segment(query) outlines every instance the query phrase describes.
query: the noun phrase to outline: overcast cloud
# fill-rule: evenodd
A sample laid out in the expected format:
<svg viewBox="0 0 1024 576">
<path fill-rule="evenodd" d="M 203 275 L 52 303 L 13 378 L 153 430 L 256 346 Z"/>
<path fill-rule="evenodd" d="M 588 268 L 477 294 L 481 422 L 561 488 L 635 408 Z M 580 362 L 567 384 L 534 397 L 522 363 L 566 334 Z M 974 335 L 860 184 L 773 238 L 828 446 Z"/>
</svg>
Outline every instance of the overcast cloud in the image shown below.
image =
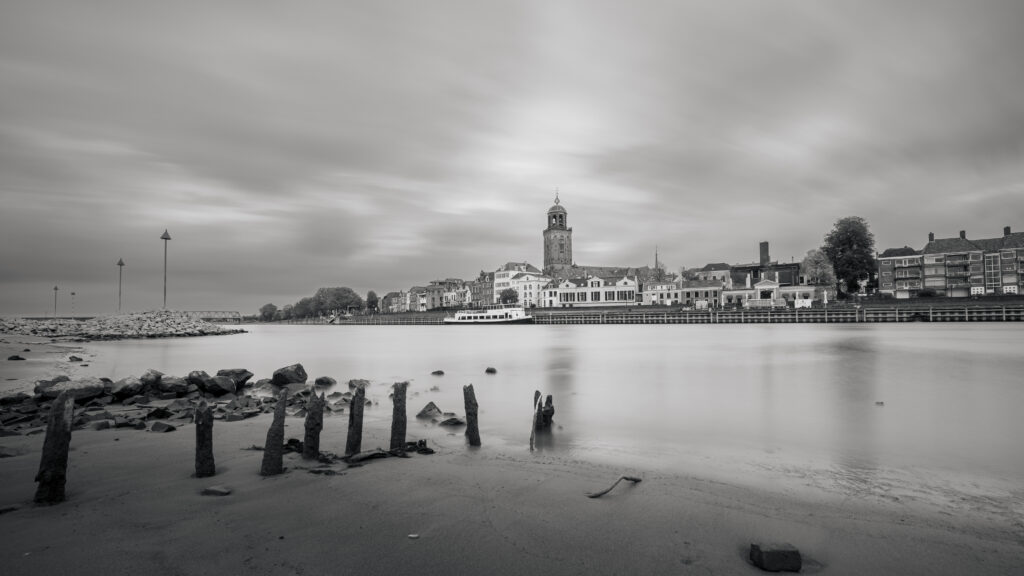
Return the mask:
<svg viewBox="0 0 1024 576">
<path fill-rule="evenodd" d="M 929 230 L 944 238 L 966 229 L 969 238 L 997 237 L 1007 225 L 1024 231 L 1024 4 L 1018 2 L 858 1 L 554 2 L 95 2 L 5 1 L 0 9 L 0 314 L 51 312 L 54 285 L 61 286 L 61 312 L 69 312 L 71 290 L 79 313 L 106 313 L 117 308 L 117 259 L 125 259 L 125 308 L 135 310 L 161 307 L 164 228 L 170 230 L 168 306 L 181 309 L 225 309 L 253 313 L 264 303 L 288 304 L 324 285 L 385 293 L 447 276 L 468 278 L 513 259 L 542 265 L 541 231 L 557 187 L 574 229 L 574 257 L 583 265 L 653 265 L 655 245 L 670 268 L 756 260 L 758 241 L 769 240 L 773 259 L 800 259 L 844 215 L 864 216 L 875 234 L 878 248 L 923 245 Z"/>
</svg>

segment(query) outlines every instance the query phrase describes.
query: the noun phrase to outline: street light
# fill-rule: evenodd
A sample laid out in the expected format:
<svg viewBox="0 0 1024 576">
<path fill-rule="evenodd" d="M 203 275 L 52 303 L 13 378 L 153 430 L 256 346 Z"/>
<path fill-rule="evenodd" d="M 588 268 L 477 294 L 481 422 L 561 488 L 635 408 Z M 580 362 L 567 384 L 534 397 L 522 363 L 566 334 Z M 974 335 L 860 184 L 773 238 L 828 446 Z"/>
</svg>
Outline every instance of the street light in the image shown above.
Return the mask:
<svg viewBox="0 0 1024 576">
<path fill-rule="evenodd" d="M 75 297 L 76 293 L 73 291 L 71 293 L 71 315 L 72 319 L 74 319 L 75 311 Z"/>
<path fill-rule="evenodd" d="M 118 308 L 118 312 L 121 313 L 122 279 L 123 267 L 126 265 L 120 257 L 117 265 L 119 268 L 119 287 Z"/>
<path fill-rule="evenodd" d="M 57 314 L 57 294 L 59 289 L 58 286 L 54 286 L 53 291 L 54 289 L 54 317 L 56 320 Z"/>
<path fill-rule="evenodd" d="M 164 279 L 163 302 L 163 308 L 166 309 L 167 280 L 167 242 L 172 239 L 166 228 L 165 231 L 160 238 L 164 241 L 165 245 L 164 256 Z"/>
</svg>

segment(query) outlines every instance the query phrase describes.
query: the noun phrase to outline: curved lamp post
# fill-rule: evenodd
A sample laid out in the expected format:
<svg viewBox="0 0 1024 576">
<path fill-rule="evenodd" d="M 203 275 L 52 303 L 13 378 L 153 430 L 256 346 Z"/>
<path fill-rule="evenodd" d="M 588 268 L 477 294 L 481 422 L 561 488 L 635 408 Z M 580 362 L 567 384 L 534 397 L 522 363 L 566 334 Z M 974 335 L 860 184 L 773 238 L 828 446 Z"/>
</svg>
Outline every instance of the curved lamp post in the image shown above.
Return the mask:
<svg viewBox="0 0 1024 576">
<path fill-rule="evenodd" d="M 59 288 L 55 285 L 53 289 L 54 291 L 54 317 L 56 320 L 57 314 L 57 296 Z"/>
<path fill-rule="evenodd" d="M 167 281 L 167 242 L 172 239 L 166 228 L 165 231 L 160 237 L 164 242 L 165 246 L 164 255 L 164 277 L 163 300 L 163 308 L 166 309 Z"/>
<path fill-rule="evenodd" d="M 122 291 L 122 278 L 123 268 L 125 265 L 122 258 L 118 260 L 117 265 L 119 268 L 119 285 L 118 308 L 118 312 L 121 313 Z"/>
</svg>

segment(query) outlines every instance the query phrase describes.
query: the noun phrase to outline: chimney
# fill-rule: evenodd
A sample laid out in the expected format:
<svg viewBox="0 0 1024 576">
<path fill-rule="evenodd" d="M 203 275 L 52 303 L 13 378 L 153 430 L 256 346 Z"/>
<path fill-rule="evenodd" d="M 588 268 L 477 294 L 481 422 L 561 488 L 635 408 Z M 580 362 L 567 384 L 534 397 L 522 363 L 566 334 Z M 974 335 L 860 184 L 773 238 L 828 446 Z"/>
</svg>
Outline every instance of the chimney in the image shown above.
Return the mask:
<svg viewBox="0 0 1024 576">
<path fill-rule="evenodd" d="M 766 240 L 760 243 L 760 265 L 763 267 L 768 265 L 770 261 L 769 250 L 769 244 Z"/>
<path fill-rule="evenodd" d="M 929 242 L 933 242 L 934 240 L 934 234 L 933 232 L 929 232 L 928 236 L 928 240 Z"/>
<path fill-rule="evenodd" d="M 747 273 L 746 278 L 746 288 L 751 288 L 751 277 L 750 273 Z"/>
<path fill-rule="evenodd" d="M 1011 228 L 1010 226 L 1006 226 L 1005 228 L 1004 226 L 1004 236 L 1008 236 L 1011 235 Z"/>
<path fill-rule="evenodd" d="M 960 238 L 962 239 L 966 239 L 966 232 L 965 230 L 961 230 L 960 233 Z"/>
</svg>

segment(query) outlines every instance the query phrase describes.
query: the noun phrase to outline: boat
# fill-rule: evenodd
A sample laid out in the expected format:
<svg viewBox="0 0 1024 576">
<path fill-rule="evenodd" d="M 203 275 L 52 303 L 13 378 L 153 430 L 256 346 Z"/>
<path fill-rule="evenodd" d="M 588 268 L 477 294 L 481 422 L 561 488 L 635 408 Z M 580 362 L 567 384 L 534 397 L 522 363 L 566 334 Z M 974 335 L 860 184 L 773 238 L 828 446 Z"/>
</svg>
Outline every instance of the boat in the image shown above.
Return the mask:
<svg viewBox="0 0 1024 576">
<path fill-rule="evenodd" d="M 444 324 L 516 324 L 533 323 L 533 317 L 527 313 L 522 306 L 505 304 L 488 306 L 481 308 L 456 311 L 453 316 L 448 316 L 443 319 Z"/>
</svg>

